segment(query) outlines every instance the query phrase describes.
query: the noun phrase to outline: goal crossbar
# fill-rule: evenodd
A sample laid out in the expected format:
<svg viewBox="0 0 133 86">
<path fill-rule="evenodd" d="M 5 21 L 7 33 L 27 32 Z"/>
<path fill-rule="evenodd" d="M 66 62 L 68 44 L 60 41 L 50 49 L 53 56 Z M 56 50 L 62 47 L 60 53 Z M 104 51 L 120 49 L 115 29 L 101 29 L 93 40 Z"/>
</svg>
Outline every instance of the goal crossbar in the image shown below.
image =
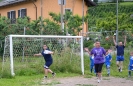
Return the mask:
<svg viewBox="0 0 133 86">
<path fill-rule="evenodd" d="M 80 44 L 81 52 L 80 50 L 81 54 L 81 57 L 80 55 L 81 59 L 81 67 L 82 75 L 84 75 L 84 61 L 83 48 L 83 36 L 64 36 L 50 35 L 9 35 L 10 45 L 10 63 L 11 75 L 14 76 L 15 75 L 14 70 L 13 57 L 13 42 L 12 38 L 15 37 L 28 38 L 26 37 L 37 38 L 37 37 L 44 38 L 80 38 Z M 3 56 L 3 58 L 4 58 L 4 57 Z"/>
</svg>

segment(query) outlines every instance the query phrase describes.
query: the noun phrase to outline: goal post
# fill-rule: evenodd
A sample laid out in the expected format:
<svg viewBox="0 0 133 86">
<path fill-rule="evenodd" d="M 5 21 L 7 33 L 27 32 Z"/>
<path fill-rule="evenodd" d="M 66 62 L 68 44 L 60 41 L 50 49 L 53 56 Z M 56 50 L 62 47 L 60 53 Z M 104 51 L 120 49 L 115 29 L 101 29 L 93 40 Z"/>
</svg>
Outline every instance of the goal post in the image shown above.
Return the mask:
<svg viewBox="0 0 133 86">
<path fill-rule="evenodd" d="M 79 47 L 80 50 L 78 52 L 80 53 L 79 57 L 80 55 L 81 69 L 83 76 L 84 74 L 84 61 L 83 46 L 83 36 L 65 36 L 49 35 L 9 35 L 7 40 L 6 38 L 5 41 L 4 53 L 3 58 L 3 65 L 6 61 L 4 60 L 6 59 L 4 58 L 9 56 L 10 62 L 10 68 L 11 72 L 10 72 L 13 77 L 15 75 L 14 64 L 14 56 L 17 56 L 17 58 L 21 57 L 23 58 L 24 53 L 25 55 L 24 51 L 25 50 L 27 49 L 27 51 L 25 51 L 26 53 L 29 52 L 35 52 L 37 51 L 33 51 L 33 49 L 28 46 L 30 46 L 35 47 L 34 49 L 36 49 L 36 47 L 38 44 L 41 48 L 43 43 L 44 45 L 44 40 L 46 44 L 47 43 L 51 42 L 51 45 L 49 45 L 51 48 L 56 47 L 56 48 L 53 49 L 53 50 L 57 48 L 60 44 L 57 44 L 53 46 L 52 45 L 55 41 L 55 39 L 57 43 L 58 41 L 59 43 L 59 39 L 61 39 L 63 47 L 69 44 L 71 46 L 72 43 L 73 46 L 76 46 L 73 44 L 77 43 Z M 25 44 L 23 43 L 27 43 L 27 44 L 24 45 L 29 47 L 26 47 L 27 48 L 20 49 L 20 47 L 25 47 L 23 45 Z M 9 54 L 8 56 L 4 56 L 8 53 L 6 53 L 8 50 L 9 48 Z M 73 47 L 73 48 L 76 52 L 76 48 Z M 13 54 L 17 52 L 18 52 L 17 54 Z M 26 56 L 27 56 L 30 54 L 28 53 Z M 34 43 L 31 42 L 34 41 Z M 71 41 L 71 44 L 69 42 Z M 19 49 L 17 50 L 14 49 Z M 76 55 L 78 54 L 77 52 Z M 56 40 L 57 38 L 58 40 Z M 75 41 L 76 39 L 76 43 Z M 28 43 L 26 42 L 28 41 Z M 7 41 L 9 42 L 6 42 Z M 33 44 L 35 45 L 32 45 Z M 19 47 L 18 46 L 19 44 Z M 63 52 L 63 49 L 62 50 Z"/>
</svg>

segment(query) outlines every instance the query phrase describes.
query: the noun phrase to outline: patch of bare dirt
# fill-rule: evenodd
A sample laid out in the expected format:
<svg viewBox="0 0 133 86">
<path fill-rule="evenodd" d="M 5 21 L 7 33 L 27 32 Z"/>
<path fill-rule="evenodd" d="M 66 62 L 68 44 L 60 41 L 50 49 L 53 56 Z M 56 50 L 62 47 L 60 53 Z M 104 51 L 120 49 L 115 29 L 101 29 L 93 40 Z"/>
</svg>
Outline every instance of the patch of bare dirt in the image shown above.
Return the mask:
<svg viewBox="0 0 133 86">
<path fill-rule="evenodd" d="M 48 79 L 47 81 L 45 80 L 42 82 L 46 84 L 43 84 L 43 86 L 133 86 L 133 78 L 122 78 L 108 77 L 103 77 L 103 78 L 100 83 L 97 83 L 97 78 L 96 77 L 90 78 L 85 78 L 81 76 L 77 77 L 73 77 L 61 78 Z"/>
</svg>

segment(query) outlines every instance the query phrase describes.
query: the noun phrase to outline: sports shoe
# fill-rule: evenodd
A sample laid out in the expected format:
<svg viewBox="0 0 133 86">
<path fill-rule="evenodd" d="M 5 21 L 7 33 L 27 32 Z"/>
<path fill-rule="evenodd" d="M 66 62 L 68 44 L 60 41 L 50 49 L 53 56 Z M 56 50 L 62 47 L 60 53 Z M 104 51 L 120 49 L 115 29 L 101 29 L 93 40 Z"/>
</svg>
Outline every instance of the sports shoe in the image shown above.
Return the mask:
<svg viewBox="0 0 133 86">
<path fill-rule="evenodd" d="M 120 69 L 120 72 L 122 72 L 122 69 Z"/>
<path fill-rule="evenodd" d="M 47 79 L 49 77 L 45 76 L 44 77 L 43 79 Z"/>
<path fill-rule="evenodd" d="M 121 70 L 120 66 L 118 69 L 119 73 Z"/>
<path fill-rule="evenodd" d="M 131 76 L 132 75 L 128 75 L 129 79 Z"/>
<path fill-rule="evenodd" d="M 110 75 L 108 72 L 107 76 L 109 77 Z"/>
<path fill-rule="evenodd" d="M 100 82 L 99 78 L 97 82 L 100 83 Z"/>
<path fill-rule="evenodd" d="M 52 74 L 52 77 L 55 77 L 56 73 L 54 71 Z"/>
</svg>

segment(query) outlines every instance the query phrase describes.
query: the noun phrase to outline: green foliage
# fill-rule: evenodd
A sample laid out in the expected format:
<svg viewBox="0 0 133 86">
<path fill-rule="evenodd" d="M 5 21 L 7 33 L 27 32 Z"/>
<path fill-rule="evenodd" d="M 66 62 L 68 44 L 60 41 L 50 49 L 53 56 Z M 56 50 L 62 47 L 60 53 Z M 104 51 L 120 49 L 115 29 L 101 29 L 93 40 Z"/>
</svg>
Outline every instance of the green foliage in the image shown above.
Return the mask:
<svg viewBox="0 0 133 86">
<path fill-rule="evenodd" d="M 59 52 L 55 51 L 56 55 L 53 56 L 54 60 L 54 62 L 52 66 L 50 67 L 57 72 L 68 73 L 79 73 L 80 75 L 81 71 L 81 70 L 79 66 L 80 66 L 80 57 L 77 55 L 69 51 L 71 50 L 68 48 L 67 48 L 63 51 L 66 51 L 59 54 L 57 53 Z M 60 58 L 59 56 L 60 54 Z"/>
<path fill-rule="evenodd" d="M 92 31 L 98 31 L 102 28 L 103 28 L 102 30 L 110 31 L 112 30 L 116 30 L 116 4 L 112 3 L 114 4 L 111 3 L 109 4 L 102 4 L 96 7 L 89 8 L 88 13 L 89 16 L 88 17 L 89 26 L 90 28 L 95 27 L 96 27 L 98 28 Z M 133 18 L 131 17 L 133 8 L 132 9 L 132 4 L 126 5 L 120 3 L 119 6 L 118 12 L 119 12 L 118 18 L 119 26 L 118 25 L 120 31 L 121 30 L 129 30 L 127 31 L 131 30 L 129 31 L 133 30 L 132 27 L 133 29 Z"/>
<path fill-rule="evenodd" d="M 87 48 L 91 49 L 95 46 L 94 45 L 93 46 L 94 42 L 90 40 L 84 40 L 84 47 L 89 47 Z"/>
<path fill-rule="evenodd" d="M 82 23 L 82 18 L 78 15 L 73 15 L 72 12 L 69 12 L 67 10 L 64 16 L 64 20 L 65 26 L 64 25 L 65 31 L 64 29 L 64 34 L 68 33 L 72 35 L 78 35 L 79 33 L 82 29 L 81 27 Z M 57 23 L 58 27 L 61 23 L 60 19 L 61 15 L 62 14 L 58 14 L 51 12 L 49 14 L 53 20 L 54 21 L 53 24 L 55 22 L 56 25 Z"/>
</svg>

